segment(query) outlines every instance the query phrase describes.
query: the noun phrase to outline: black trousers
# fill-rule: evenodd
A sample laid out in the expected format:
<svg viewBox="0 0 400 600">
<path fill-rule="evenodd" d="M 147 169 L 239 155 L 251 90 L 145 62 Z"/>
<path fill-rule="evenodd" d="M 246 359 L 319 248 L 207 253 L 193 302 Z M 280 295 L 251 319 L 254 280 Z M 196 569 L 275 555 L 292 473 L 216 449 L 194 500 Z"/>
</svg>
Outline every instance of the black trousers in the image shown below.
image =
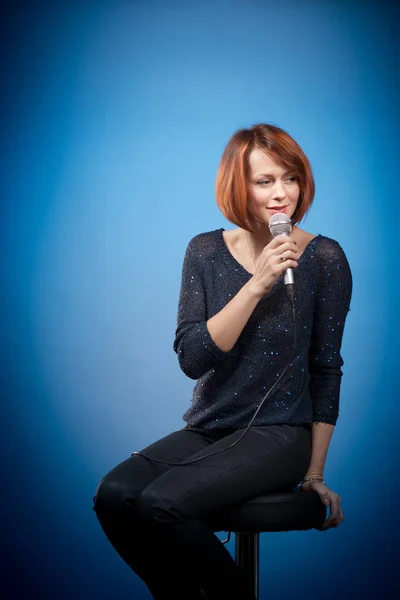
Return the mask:
<svg viewBox="0 0 400 600">
<path fill-rule="evenodd" d="M 227 448 L 242 434 L 243 430 L 217 430 L 209 431 L 189 427 L 173 432 L 142 450 L 146 454 L 159 460 L 177 462 L 204 456 L 202 460 L 191 465 L 171 466 L 156 463 L 137 455 L 129 457 L 109 472 L 98 485 L 94 499 L 94 510 L 107 537 L 117 552 L 145 583 L 155 599 L 194 600 L 255 600 L 229 552 L 207 524 L 207 519 L 263 493 L 293 488 L 301 481 L 309 465 L 311 454 L 311 427 L 282 424 L 251 428 L 235 446 L 213 456 L 207 456 L 216 450 Z"/>
</svg>

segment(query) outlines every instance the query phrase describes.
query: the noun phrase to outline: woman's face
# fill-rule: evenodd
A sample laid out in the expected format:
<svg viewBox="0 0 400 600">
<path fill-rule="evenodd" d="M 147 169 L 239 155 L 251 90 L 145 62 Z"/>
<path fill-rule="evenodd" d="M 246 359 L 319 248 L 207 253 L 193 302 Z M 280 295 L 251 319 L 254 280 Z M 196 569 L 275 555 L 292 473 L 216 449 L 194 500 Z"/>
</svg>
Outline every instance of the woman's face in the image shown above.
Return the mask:
<svg viewBox="0 0 400 600">
<path fill-rule="evenodd" d="M 289 171 L 283 163 L 277 162 L 269 156 L 263 150 L 255 149 L 249 154 L 248 206 L 249 212 L 253 220 L 258 223 L 268 225 L 270 217 L 277 212 L 284 212 L 290 219 L 294 213 L 298 202 L 300 191 L 298 180 L 295 172 Z"/>
</svg>

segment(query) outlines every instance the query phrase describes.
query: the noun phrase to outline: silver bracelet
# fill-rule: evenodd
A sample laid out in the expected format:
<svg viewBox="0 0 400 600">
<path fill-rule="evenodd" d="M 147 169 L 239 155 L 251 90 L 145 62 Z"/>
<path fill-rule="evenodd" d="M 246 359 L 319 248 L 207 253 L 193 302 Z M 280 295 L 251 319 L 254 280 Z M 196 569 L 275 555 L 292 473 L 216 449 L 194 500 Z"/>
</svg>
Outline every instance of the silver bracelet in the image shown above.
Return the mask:
<svg viewBox="0 0 400 600">
<path fill-rule="evenodd" d="M 309 477 L 311 478 L 307 478 L 301 481 L 300 485 L 301 485 L 310 481 L 317 481 L 325 485 L 327 485 L 323 479 L 318 477 Z"/>
</svg>

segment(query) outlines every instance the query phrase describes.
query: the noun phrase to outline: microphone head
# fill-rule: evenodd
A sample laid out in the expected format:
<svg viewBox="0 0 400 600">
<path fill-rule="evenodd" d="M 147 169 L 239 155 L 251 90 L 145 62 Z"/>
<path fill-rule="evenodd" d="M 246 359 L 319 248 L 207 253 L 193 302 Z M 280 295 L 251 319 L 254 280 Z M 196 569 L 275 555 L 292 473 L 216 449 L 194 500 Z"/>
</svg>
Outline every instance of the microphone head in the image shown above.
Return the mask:
<svg viewBox="0 0 400 600">
<path fill-rule="evenodd" d="M 289 217 L 284 213 L 276 213 L 271 216 L 269 223 L 269 229 L 271 234 L 275 237 L 279 235 L 290 235 L 292 228 L 291 221 Z"/>
</svg>

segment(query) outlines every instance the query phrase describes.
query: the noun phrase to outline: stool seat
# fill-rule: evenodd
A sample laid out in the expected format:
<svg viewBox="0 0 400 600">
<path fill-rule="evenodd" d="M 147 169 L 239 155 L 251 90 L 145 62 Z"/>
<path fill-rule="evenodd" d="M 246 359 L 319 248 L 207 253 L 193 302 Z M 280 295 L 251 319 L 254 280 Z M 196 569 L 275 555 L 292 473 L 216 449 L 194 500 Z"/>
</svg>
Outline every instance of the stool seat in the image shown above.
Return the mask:
<svg viewBox="0 0 400 600">
<path fill-rule="evenodd" d="M 214 532 L 224 531 L 228 532 L 228 538 L 221 543 L 229 542 L 231 532 L 235 532 L 235 561 L 247 580 L 255 598 L 259 600 L 259 537 L 261 532 L 272 532 L 298 530 L 320 529 L 326 519 L 326 508 L 315 491 L 305 492 L 297 488 L 257 496 L 241 505 L 211 515 L 207 522 Z"/>
<path fill-rule="evenodd" d="M 276 492 L 258 496 L 237 507 L 212 517 L 211 525 L 214 531 L 229 531 L 237 533 L 253 533 L 316 529 L 320 529 L 326 518 L 326 508 L 316 492 L 304 492 L 297 488 L 289 491 Z"/>
</svg>

